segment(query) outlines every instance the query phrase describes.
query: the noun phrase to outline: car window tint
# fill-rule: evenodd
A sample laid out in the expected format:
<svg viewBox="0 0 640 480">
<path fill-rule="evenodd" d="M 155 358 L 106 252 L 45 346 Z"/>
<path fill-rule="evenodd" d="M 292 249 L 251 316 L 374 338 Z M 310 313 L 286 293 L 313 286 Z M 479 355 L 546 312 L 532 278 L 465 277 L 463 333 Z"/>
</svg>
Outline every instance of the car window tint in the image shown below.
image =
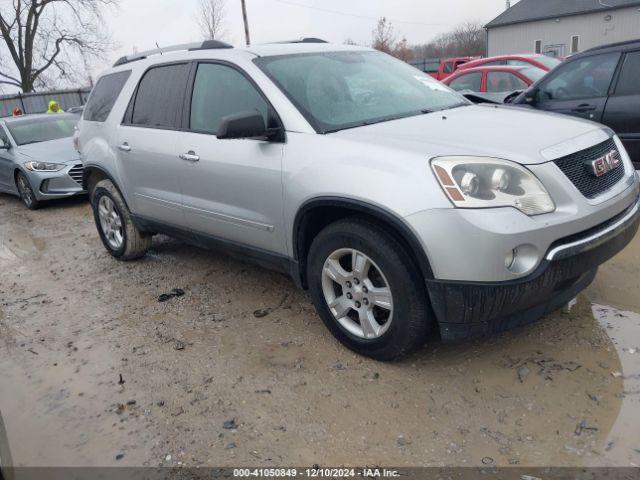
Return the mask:
<svg viewBox="0 0 640 480">
<path fill-rule="evenodd" d="M 190 124 L 190 129 L 196 131 L 215 134 L 223 117 L 236 113 L 257 111 L 262 115 L 267 125 L 268 104 L 248 79 L 233 67 L 217 64 L 200 64 L 197 71 L 192 98 Z"/>
<path fill-rule="evenodd" d="M 443 71 L 445 73 L 452 73 L 453 71 L 453 64 L 450 62 L 446 63 L 445 63 Z"/>
<path fill-rule="evenodd" d="M 466 90 L 476 92 L 481 92 L 482 77 L 482 73 L 478 72 L 473 72 L 475 73 L 466 74 L 459 77 L 453 80 L 449 85 L 449 87 L 457 91 L 464 91 Z"/>
<path fill-rule="evenodd" d="M 10 144 L 9 143 L 9 140 L 7 135 L 2 125 L 0 125 L 0 141 L 6 145 Z"/>
<path fill-rule="evenodd" d="M 136 96 L 132 114 L 132 121 L 134 125 L 175 128 L 179 126 L 179 120 L 182 110 L 184 92 L 189 72 L 189 64 L 173 64 L 153 68 L 146 73 L 140 82 Z"/>
<path fill-rule="evenodd" d="M 529 62 L 523 60 L 515 59 L 510 59 L 504 63 L 507 65 L 512 66 L 530 66 L 533 65 Z"/>
<path fill-rule="evenodd" d="M 110 113 L 120 93 L 132 71 L 124 71 L 102 76 L 94 87 L 84 110 L 84 119 L 88 121 L 104 122 Z"/>
<path fill-rule="evenodd" d="M 527 88 L 527 84 L 521 79 L 514 74 L 509 72 L 488 72 L 487 74 L 486 91 L 490 93 L 509 92 L 517 90 L 522 90 Z"/>
<path fill-rule="evenodd" d="M 640 51 L 627 54 L 626 58 L 625 58 L 616 89 L 615 96 L 640 95 Z"/>
<path fill-rule="evenodd" d="M 559 67 L 540 85 L 540 100 L 570 100 L 584 98 L 597 98 L 607 96 L 613 75 L 619 59 L 619 53 L 610 53 L 586 57 L 565 64 Z"/>
</svg>

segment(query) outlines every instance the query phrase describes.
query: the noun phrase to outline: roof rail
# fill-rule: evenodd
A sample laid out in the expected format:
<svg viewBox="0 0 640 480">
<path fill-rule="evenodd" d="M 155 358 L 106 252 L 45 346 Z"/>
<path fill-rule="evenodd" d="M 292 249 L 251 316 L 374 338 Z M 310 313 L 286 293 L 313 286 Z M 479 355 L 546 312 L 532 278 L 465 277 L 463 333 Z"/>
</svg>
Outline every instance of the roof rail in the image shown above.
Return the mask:
<svg viewBox="0 0 640 480">
<path fill-rule="evenodd" d="M 121 57 L 114 63 L 114 67 L 139 60 L 141 60 L 153 55 L 160 55 L 171 52 L 180 51 L 190 51 L 214 49 L 224 49 L 233 48 L 233 46 L 223 42 L 215 40 L 208 40 L 198 43 L 183 44 L 159 48 Z"/>
<path fill-rule="evenodd" d="M 281 44 L 302 43 L 330 43 L 327 41 L 319 38 L 309 37 L 305 37 L 297 39 L 285 41 L 273 42 L 274 43 Z"/>
<path fill-rule="evenodd" d="M 631 40 L 618 42 L 605 45 L 602 45 L 585 50 L 582 52 L 578 52 L 581 53 L 590 52 L 602 50 L 609 48 L 624 47 L 628 45 L 634 45 L 640 43 L 640 39 L 634 39 L 636 40 Z"/>
</svg>

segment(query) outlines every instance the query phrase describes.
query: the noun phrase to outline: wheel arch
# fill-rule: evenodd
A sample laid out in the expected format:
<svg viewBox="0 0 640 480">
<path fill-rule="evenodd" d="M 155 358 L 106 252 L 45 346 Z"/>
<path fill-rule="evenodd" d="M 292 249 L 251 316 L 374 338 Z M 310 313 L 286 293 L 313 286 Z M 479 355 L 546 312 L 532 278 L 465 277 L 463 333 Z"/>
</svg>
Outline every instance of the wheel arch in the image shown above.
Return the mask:
<svg viewBox="0 0 640 480">
<path fill-rule="evenodd" d="M 403 245 L 409 255 L 416 261 L 424 280 L 434 278 L 430 263 L 426 253 L 420 242 L 414 233 L 401 218 L 385 209 L 363 201 L 340 197 L 319 197 L 307 201 L 299 209 L 294 219 L 292 234 L 292 248 L 295 261 L 298 267 L 296 282 L 307 288 L 306 270 L 307 254 L 313 239 L 324 227 L 338 220 L 353 216 L 357 216 L 369 218 L 382 227 Z"/>
<path fill-rule="evenodd" d="M 106 179 L 110 180 L 121 196 L 125 204 L 129 208 L 127 201 L 117 181 L 104 168 L 94 165 L 89 165 L 84 168 L 83 175 L 83 186 L 91 196 L 92 191 L 96 184 L 101 181 Z"/>
</svg>

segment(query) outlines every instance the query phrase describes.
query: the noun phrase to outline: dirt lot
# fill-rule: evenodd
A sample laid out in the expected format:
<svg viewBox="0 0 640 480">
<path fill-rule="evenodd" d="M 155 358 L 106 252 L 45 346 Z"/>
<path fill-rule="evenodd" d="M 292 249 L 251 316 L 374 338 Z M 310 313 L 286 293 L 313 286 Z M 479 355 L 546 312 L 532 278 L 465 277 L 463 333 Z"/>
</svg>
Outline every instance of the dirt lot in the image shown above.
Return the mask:
<svg viewBox="0 0 640 480">
<path fill-rule="evenodd" d="M 340 346 L 323 327 L 306 293 L 298 290 L 286 277 L 158 236 L 148 257 L 135 263 L 118 263 L 107 254 L 97 236 L 88 204 L 81 200 L 59 202 L 32 213 L 11 197 L 0 196 L 0 406 L 7 428 L 15 465 L 203 465 L 220 466 L 397 465 L 640 465 L 639 405 L 640 352 L 640 301 L 640 238 L 601 270 L 597 280 L 569 315 L 558 312 L 531 326 L 485 340 L 447 347 L 432 339 L 420 353 L 400 363 L 384 364 L 358 357 Z M 157 296 L 174 288 L 184 289 L 185 295 L 160 304 Z M 259 309 L 271 309 L 265 317 L 253 315 Z"/>
</svg>

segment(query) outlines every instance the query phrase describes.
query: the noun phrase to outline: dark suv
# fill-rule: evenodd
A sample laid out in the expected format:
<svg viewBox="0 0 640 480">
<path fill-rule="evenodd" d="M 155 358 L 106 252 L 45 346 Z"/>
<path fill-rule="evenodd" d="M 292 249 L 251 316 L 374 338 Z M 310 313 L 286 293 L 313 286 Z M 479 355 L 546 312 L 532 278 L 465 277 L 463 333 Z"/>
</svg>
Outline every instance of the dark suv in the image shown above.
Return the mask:
<svg viewBox="0 0 640 480">
<path fill-rule="evenodd" d="M 602 123 L 614 130 L 625 146 L 636 168 L 640 168 L 640 39 L 591 49 L 568 59 L 514 100 L 513 104 L 525 104 L 537 109 L 571 115 Z"/>
</svg>

